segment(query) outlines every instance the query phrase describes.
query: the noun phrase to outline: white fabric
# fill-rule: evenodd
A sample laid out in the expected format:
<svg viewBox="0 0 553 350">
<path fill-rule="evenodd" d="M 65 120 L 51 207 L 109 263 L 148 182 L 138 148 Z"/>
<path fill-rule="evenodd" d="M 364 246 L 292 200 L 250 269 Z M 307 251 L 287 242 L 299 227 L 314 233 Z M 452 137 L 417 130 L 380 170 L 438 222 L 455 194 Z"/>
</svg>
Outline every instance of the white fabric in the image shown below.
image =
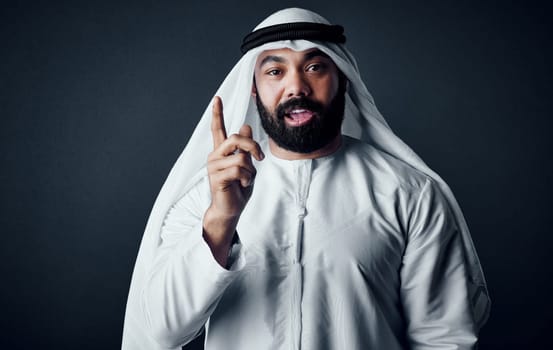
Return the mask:
<svg viewBox="0 0 553 350">
<path fill-rule="evenodd" d="M 245 122 L 253 126 L 255 140 L 266 144 L 266 136 L 261 128 L 254 102 L 250 95 L 254 65 L 258 54 L 265 50 L 285 47 L 300 51 L 316 47 L 330 56 L 350 82 L 346 104 L 346 116 L 343 129 L 344 133 L 371 145 L 380 152 L 405 164 L 430 178 L 435 191 L 443 196 L 445 202 L 452 212 L 451 217 L 460 232 L 460 238 L 466 263 L 467 284 L 472 316 L 478 329 L 488 317 L 489 301 L 484 279 L 464 218 L 452 193 L 443 180 L 423 163 L 421 159 L 392 132 L 376 108 L 372 99 L 361 79 L 354 59 L 343 45 L 298 40 L 268 43 L 245 54 L 229 74 L 216 93 L 224 102 L 225 123 L 229 133 L 235 133 Z M 212 146 L 210 130 L 211 103 L 207 108 L 189 142 L 170 173 L 155 203 L 145 231 L 136 263 L 128 299 L 123 338 L 123 349 L 158 349 L 149 335 L 149 328 L 143 302 L 143 294 L 156 266 L 156 258 L 162 255 L 161 228 L 170 208 L 186 193 L 205 176 L 204 164 Z M 274 14 L 257 27 L 295 21 L 328 22 L 321 17 L 309 11 L 298 9 L 287 9 Z M 182 282 L 191 277 L 209 278 L 210 273 L 217 277 L 217 291 L 231 282 L 233 271 L 218 271 L 218 266 L 211 264 L 187 277 L 182 277 Z M 208 255 L 203 242 L 198 240 L 193 255 Z M 176 317 L 181 310 L 174 310 L 170 317 Z M 260 179 L 258 175 L 255 191 L 260 191 L 258 187 Z M 359 178 L 364 178 L 364 174 L 359 172 Z M 237 262 L 246 264 L 243 258 Z M 247 211 L 254 207 L 248 204 Z M 219 280 L 221 272 L 224 278 Z"/>
<path fill-rule="evenodd" d="M 265 161 L 256 164 L 258 174 L 252 197 L 241 217 L 237 230 L 243 247 L 230 272 L 219 267 L 202 238 L 201 218 L 210 203 L 208 182 L 205 177 L 172 208 L 162 230 L 163 241 L 151 277 L 144 290 L 144 305 L 151 332 L 161 344 L 176 347 L 192 339 L 206 323 L 206 349 L 416 349 L 472 349 L 477 338 L 468 295 L 466 265 L 460 233 L 447 203 L 432 180 L 401 162 L 355 139 L 345 138 L 340 150 L 332 155 L 314 160 L 285 161 L 269 155 Z"/>
</svg>

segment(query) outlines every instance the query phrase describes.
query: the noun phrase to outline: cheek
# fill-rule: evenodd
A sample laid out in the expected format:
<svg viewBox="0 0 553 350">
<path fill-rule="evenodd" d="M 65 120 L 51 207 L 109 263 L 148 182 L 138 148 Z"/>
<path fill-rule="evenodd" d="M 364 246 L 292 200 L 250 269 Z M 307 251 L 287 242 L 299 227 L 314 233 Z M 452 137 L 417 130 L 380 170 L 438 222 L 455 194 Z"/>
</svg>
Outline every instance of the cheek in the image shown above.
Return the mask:
<svg viewBox="0 0 553 350">
<path fill-rule="evenodd" d="M 279 101 L 279 99 L 278 90 L 272 87 L 262 86 L 264 87 L 258 87 L 257 94 L 258 92 L 259 97 L 265 106 L 271 110 L 274 110 Z"/>
<path fill-rule="evenodd" d="M 329 77 L 329 78 L 323 80 L 319 82 L 318 86 L 319 88 L 317 89 L 319 93 L 320 98 L 328 103 L 335 97 L 338 91 L 338 80 L 333 77 Z"/>
</svg>

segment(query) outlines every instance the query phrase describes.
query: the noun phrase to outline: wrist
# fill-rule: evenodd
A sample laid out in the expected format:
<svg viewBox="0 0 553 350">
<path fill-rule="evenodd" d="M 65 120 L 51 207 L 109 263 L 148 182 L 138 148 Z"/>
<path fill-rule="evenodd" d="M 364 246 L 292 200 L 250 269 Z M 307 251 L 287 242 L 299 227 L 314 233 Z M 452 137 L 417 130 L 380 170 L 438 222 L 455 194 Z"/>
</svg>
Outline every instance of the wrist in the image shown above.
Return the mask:
<svg viewBox="0 0 553 350">
<path fill-rule="evenodd" d="M 203 221 L 203 226 L 204 230 L 208 235 L 212 236 L 212 239 L 226 243 L 229 243 L 232 239 L 235 230 L 239 220 L 239 215 L 227 215 L 223 214 L 212 206 L 210 206 L 204 214 Z"/>
<path fill-rule="evenodd" d="M 209 208 L 204 215 L 203 224 L 203 237 L 210 248 L 214 257 L 220 265 L 224 267 L 226 266 L 229 253 L 236 230 L 236 226 L 238 222 L 239 217 L 219 215 L 216 211 L 211 208 Z"/>
<path fill-rule="evenodd" d="M 232 225 L 237 223 L 240 217 L 240 213 L 234 214 L 229 214 L 226 210 L 221 210 L 216 206 L 212 203 L 205 212 L 204 217 L 204 221 L 209 220 L 210 222 L 222 225 Z"/>
</svg>

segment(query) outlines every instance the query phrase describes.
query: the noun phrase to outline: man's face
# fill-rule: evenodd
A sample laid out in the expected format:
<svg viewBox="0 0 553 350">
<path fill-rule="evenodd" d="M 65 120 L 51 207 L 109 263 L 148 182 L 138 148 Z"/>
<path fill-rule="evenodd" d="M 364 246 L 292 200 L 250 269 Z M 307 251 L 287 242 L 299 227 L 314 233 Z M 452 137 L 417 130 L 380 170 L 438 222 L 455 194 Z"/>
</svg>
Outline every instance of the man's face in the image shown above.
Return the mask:
<svg viewBox="0 0 553 350">
<path fill-rule="evenodd" d="M 332 60 L 318 49 L 312 49 L 299 52 L 288 49 L 267 50 L 259 55 L 255 69 L 253 94 L 255 98 L 263 127 L 270 138 L 279 146 L 287 150 L 300 153 L 309 153 L 319 149 L 330 143 L 340 132 L 343 117 L 345 101 L 345 79 Z"/>
</svg>

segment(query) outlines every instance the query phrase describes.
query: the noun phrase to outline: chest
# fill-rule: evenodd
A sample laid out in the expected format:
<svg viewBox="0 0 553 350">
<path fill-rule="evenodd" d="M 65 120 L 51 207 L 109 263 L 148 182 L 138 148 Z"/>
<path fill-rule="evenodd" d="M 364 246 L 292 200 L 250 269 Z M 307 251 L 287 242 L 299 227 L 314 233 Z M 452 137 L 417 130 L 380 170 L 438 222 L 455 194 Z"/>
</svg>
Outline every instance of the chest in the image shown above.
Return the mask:
<svg viewBox="0 0 553 350">
<path fill-rule="evenodd" d="M 272 269 L 276 266 L 286 268 L 298 262 L 305 266 L 315 266 L 319 269 L 330 269 L 335 270 L 348 269 L 353 263 L 369 269 L 398 269 L 401 263 L 405 242 L 401 221 L 397 215 L 399 202 L 394 196 L 394 191 L 381 191 L 372 185 L 370 178 L 365 178 L 360 174 L 354 178 L 346 172 L 326 171 L 322 169 L 313 169 L 313 165 L 307 162 L 288 169 L 266 169 L 258 172 L 253 195 L 244 211 L 237 229 L 241 239 L 248 252 L 248 266 L 255 269 Z"/>
</svg>

